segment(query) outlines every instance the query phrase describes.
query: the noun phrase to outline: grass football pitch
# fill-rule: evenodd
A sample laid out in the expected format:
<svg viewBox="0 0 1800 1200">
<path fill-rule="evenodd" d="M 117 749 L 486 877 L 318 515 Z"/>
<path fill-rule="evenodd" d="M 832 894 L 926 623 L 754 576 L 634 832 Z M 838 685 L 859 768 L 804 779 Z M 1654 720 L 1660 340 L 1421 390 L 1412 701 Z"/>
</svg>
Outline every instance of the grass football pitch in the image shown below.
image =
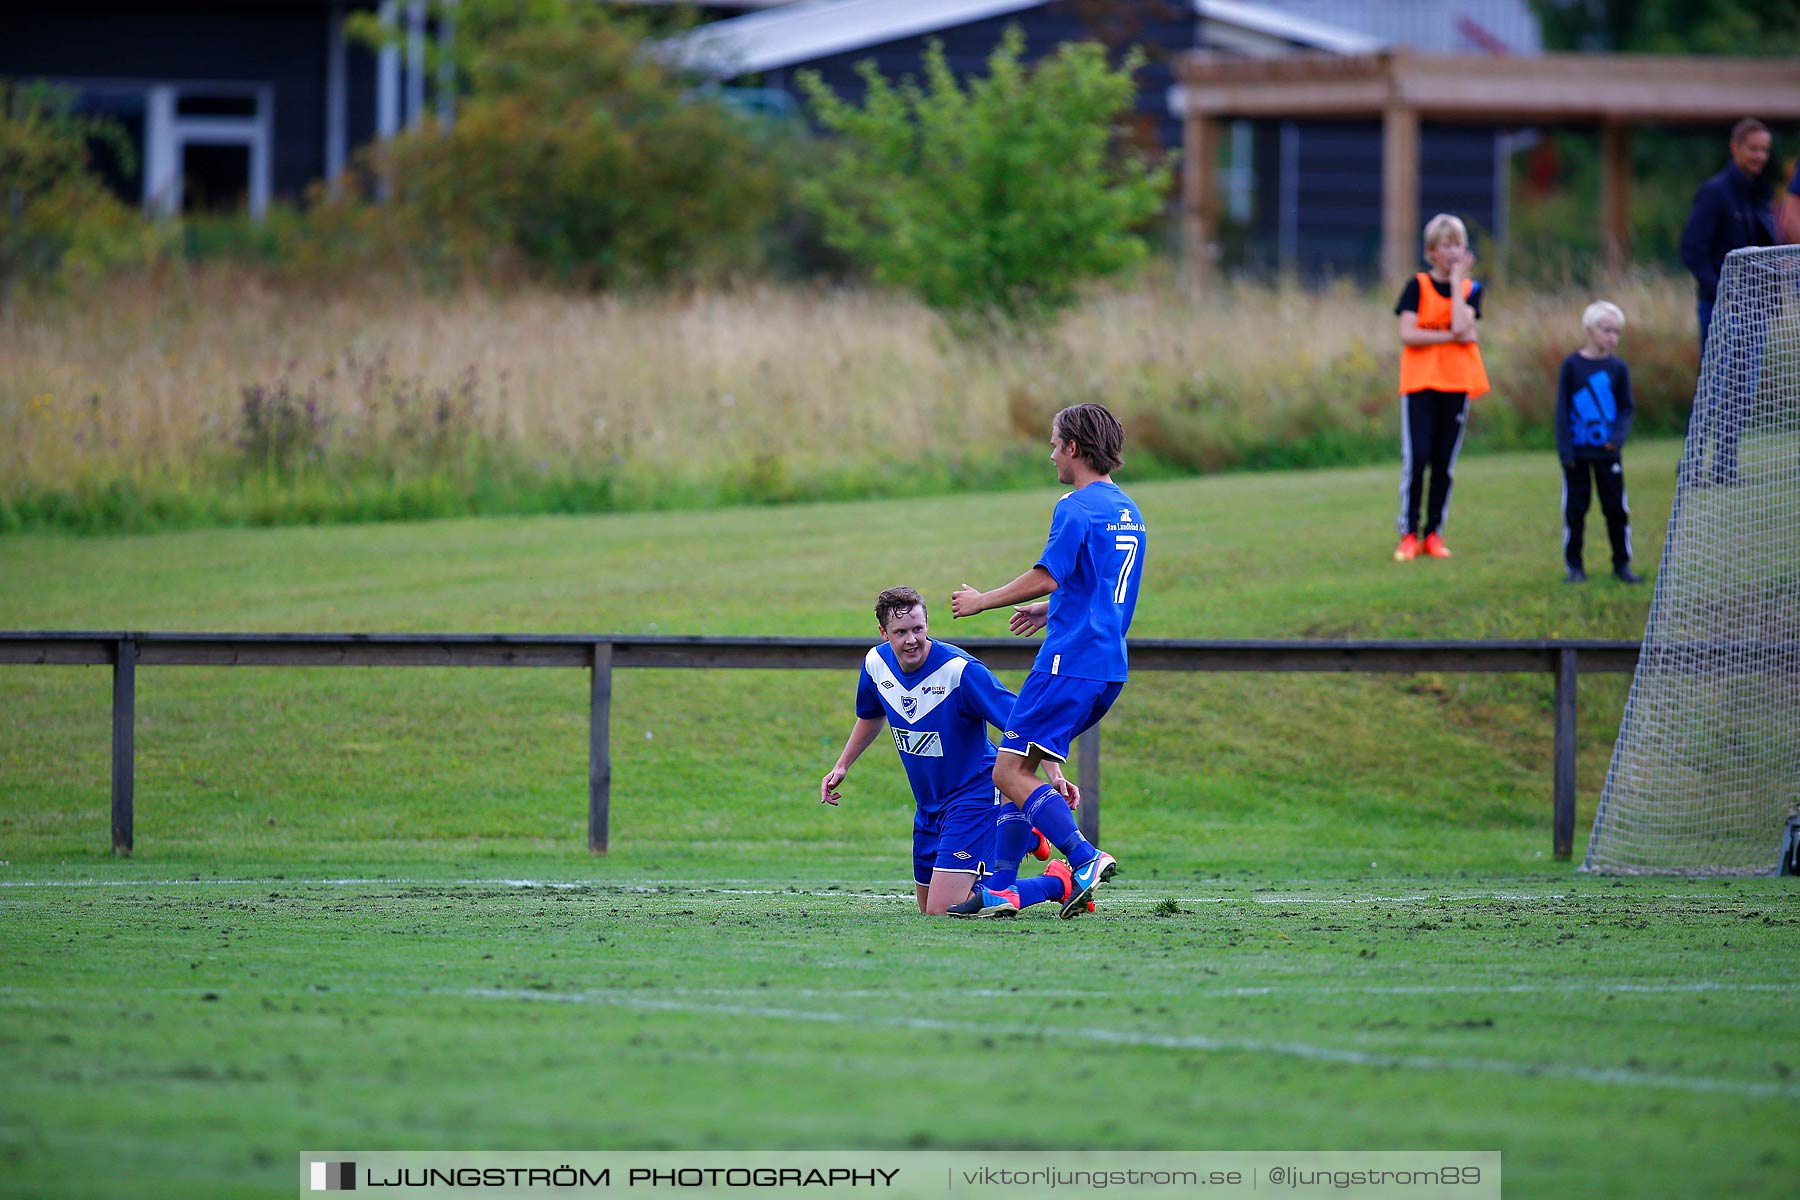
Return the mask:
<svg viewBox="0 0 1800 1200">
<path fill-rule="evenodd" d="M 890 753 L 878 745 L 851 774 L 841 811 L 816 805 L 817 782 L 849 730 L 852 679 L 814 672 L 621 672 L 614 695 L 614 851 L 595 859 L 584 848 L 585 681 L 577 671 L 146 669 L 139 676 L 137 855 L 106 853 L 106 672 L 85 669 L 0 667 L 0 1191 L 14 1195 L 290 1195 L 300 1149 L 1120 1148 L 1501 1150 L 1508 1196 L 1789 1195 L 1798 1160 L 1790 1133 L 1800 1059 L 1791 958 L 1800 912 L 1791 881 L 1582 877 L 1549 857 L 1549 680 L 1512 677 L 1137 677 L 1107 724 L 1102 839 L 1125 867 L 1091 917 L 969 924 L 920 918 L 905 877 L 909 800 Z M 992 586 L 1030 564 L 1053 492 L 766 510 L 0 542 L 0 628 L 860 634 L 880 586 L 912 581 L 941 605 L 958 582 Z M 1459 474 L 1453 560 L 1399 566 L 1388 561 L 1392 471 L 1346 471 L 1127 485 L 1153 522 L 1139 634 L 1149 637 L 1630 637 L 1640 633 L 1649 590 L 1558 582 L 1555 462 L 1547 455 L 1466 459 Z M 1624 680 L 1582 680 L 1580 852 L 1624 695 Z M 1649 444 L 1628 455 L 1641 568 L 1655 565 L 1676 448 Z M 998 636 L 1005 619 L 990 613 L 967 635 Z M 935 636 L 964 636 L 938 611 Z"/>
<path fill-rule="evenodd" d="M 133 1195 L 271 1195 L 289 1192 L 298 1149 L 839 1148 L 1501 1149 L 1508 1196 L 1787 1195 L 1792 1175 L 1794 905 L 1780 880 L 1690 882 L 1392 877 L 1220 879 L 1205 871 L 1136 871 L 1103 893 L 1099 912 L 1065 923 L 1043 908 L 1007 924 L 927 921 L 894 886 L 882 843 L 865 863 L 811 878 L 697 860 L 674 872 L 564 866 L 546 880 L 501 879 L 495 866 L 375 869 L 335 879 L 239 866 L 217 876 L 11 870 L 5 895 L 8 956 L 0 1013 L 10 1066 L 1 1143 L 13 1195 L 119 1194 L 119 1172 L 130 1171 Z"/>
</svg>

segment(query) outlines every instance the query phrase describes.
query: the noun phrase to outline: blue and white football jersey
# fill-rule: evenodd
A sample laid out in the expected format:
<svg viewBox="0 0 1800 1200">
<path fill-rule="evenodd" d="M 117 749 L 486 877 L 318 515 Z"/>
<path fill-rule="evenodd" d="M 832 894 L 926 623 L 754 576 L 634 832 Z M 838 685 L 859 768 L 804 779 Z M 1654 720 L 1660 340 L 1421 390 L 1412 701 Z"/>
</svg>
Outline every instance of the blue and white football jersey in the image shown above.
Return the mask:
<svg viewBox="0 0 1800 1200">
<path fill-rule="evenodd" d="M 860 719 L 886 718 L 921 813 L 940 813 L 950 802 L 967 798 L 993 798 L 992 772 L 997 754 L 987 735 L 988 724 L 1003 728 L 1016 699 L 984 664 L 950 644 L 936 640 L 916 673 L 901 672 L 893 648 L 884 642 L 868 650 L 858 682 L 856 713 Z"/>
<path fill-rule="evenodd" d="M 1052 675 L 1121 682 L 1127 679 L 1126 637 L 1137 602 L 1147 538 L 1147 525 L 1132 499 L 1110 481 L 1095 481 L 1064 496 L 1055 507 L 1046 548 L 1037 561 L 1058 583 L 1049 600 L 1046 637 L 1032 668 Z"/>
</svg>

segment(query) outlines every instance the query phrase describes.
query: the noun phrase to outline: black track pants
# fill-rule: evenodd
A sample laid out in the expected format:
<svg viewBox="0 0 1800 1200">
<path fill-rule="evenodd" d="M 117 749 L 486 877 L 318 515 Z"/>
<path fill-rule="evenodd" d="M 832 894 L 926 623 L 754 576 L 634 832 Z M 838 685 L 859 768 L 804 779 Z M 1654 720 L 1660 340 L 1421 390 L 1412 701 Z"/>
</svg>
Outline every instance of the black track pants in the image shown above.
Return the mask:
<svg viewBox="0 0 1800 1200">
<path fill-rule="evenodd" d="M 1621 461 L 1616 455 L 1607 458 L 1579 459 L 1563 468 L 1564 478 L 1563 514 L 1564 518 L 1564 554 L 1566 565 L 1583 568 L 1584 526 L 1592 492 L 1597 492 L 1601 509 L 1606 519 L 1614 569 L 1629 564 L 1632 556 L 1629 519 Z"/>
<path fill-rule="evenodd" d="M 1424 390 L 1402 395 L 1402 449 L 1403 455 L 1398 532 L 1426 535 L 1441 530 L 1448 510 L 1455 461 L 1462 441 L 1467 405 L 1467 394 Z M 1425 524 L 1420 527 L 1421 499 L 1425 499 Z M 1428 496 L 1424 491 L 1427 466 L 1431 473 Z"/>
</svg>

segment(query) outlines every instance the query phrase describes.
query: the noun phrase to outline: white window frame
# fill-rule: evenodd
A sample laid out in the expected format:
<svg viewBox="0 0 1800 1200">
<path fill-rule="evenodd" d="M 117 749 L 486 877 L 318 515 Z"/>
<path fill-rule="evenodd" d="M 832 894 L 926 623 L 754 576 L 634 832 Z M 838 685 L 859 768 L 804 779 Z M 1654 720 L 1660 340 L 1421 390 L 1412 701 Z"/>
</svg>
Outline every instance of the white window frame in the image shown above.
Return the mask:
<svg viewBox="0 0 1800 1200">
<path fill-rule="evenodd" d="M 244 146 L 249 153 L 246 193 L 250 216 L 260 220 L 266 213 L 273 191 L 273 160 L 274 88 L 270 84 L 217 81 L 166 81 L 149 84 L 146 89 L 143 202 L 146 213 L 169 218 L 180 214 L 186 185 L 182 161 L 188 145 Z M 179 101 L 191 97 L 250 97 L 254 102 L 254 112 L 247 116 L 180 116 Z"/>
<path fill-rule="evenodd" d="M 348 51 L 345 28 L 345 6 L 342 0 L 335 0 L 327 14 L 327 45 L 325 106 L 325 177 L 333 195 L 338 194 L 348 159 Z"/>
</svg>

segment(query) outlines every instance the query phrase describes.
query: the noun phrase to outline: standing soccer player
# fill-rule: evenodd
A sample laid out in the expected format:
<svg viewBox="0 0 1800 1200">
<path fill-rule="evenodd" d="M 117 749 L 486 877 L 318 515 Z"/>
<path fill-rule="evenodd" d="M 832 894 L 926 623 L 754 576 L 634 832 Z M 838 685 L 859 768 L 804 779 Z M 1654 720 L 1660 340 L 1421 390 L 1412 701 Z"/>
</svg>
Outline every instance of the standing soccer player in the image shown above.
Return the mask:
<svg viewBox="0 0 1800 1200">
<path fill-rule="evenodd" d="M 820 803 L 838 805 L 841 786 L 852 765 L 880 733 L 885 716 L 916 799 L 913 854 L 916 897 L 921 912 L 939 916 L 969 896 L 978 878 L 1013 897 L 1013 911 L 1049 899 L 1062 899 L 1070 893 L 1070 868 L 1060 861 L 1050 862 L 1042 875 L 1023 881 L 1015 877 L 1024 852 L 1014 856 L 1008 870 L 996 866 L 996 808 L 1001 803 L 992 782 L 996 752 L 986 733 L 989 723 L 1003 728 L 1016 699 L 983 664 L 955 646 L 929 638 L 926 603 L 915 589 L 899 586 L 880 593 L 874 606 L 883 642 L 867 651 L 858 683 L 855 724 L 836 763 L 820 782 Z M 1052 762 L 1046 774 L 1064 809 L 1079 802 L 1079 791 Z"/>
<path fill-rule="evenodd" d="M 1056 790 L 1037 781 L 1039 763 L 1065 764 L 1073 739 L 1106 715 L 1127 679 L 1126 637 L 1137 601 L 1147 535 L 1146 524 L 1134 501 L 1112 481 L 1111 474 L 1122 462 L 1123 427 L 1103 405 L 1089 403 L 1064 408 L 1051 425 L 1052 460 L 1059 482 L 1074 487 L 1056 504 L 1046 545 L 1033 568 L 996 590 L 981 593 L 966 583 L 952 594 L 952 615 L 961 618 L 1006 605 L 1015 606 L 1009 627 L 1021 636 L 1047 627 L 1047 636 L 1007 723 L 993 772 L 994 783 L 1020 815 L 1001 810 L 997 855 L 1004 864 L 1023 830 L 1035 826 L 1066 855 L 1072 870 L 1072 885 L 1059 914 L 1066 920 L 1084 909 L 1096 888 L 1116 873 L 1115 858 L 1086 841 Z M 1016 900 L 985 887 L 950 912 L 960 916 L 1006 916 L 1017 910 Z"/>
</svg>

